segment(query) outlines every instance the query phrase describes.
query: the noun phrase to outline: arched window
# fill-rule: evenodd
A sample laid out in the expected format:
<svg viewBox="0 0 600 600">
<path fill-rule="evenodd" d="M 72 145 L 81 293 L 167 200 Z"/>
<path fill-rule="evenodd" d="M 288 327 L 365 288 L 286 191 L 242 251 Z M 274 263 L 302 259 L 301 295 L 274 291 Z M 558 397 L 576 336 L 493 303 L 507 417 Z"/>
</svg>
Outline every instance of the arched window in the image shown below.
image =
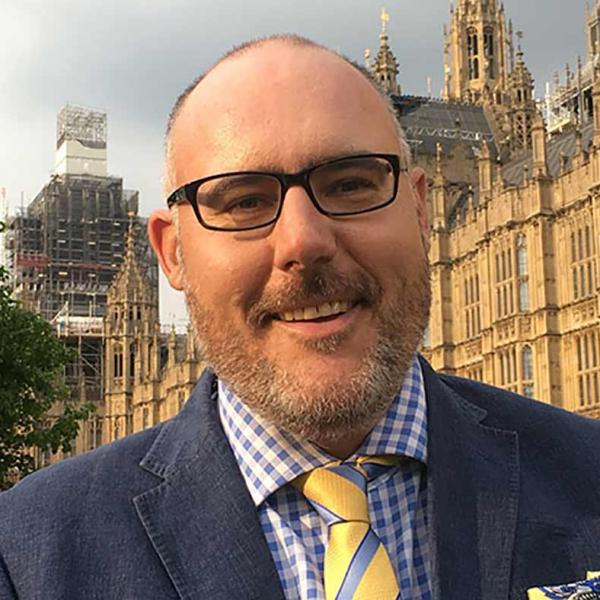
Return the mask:
<svg viewBox="0 0 600 600">
<path fill-rule="evenodd" d="M 533 353 L 531 347 L 527 345 L 523 347 L 522 354 L 522 376 L 524 381 L 529 381 L 533 380 Z"/>
<path fill-rule="evenodd" d="M 522 352 L 522 370 L 523 390 L 523 394 L 528 397 L 534 397 L 534 387 L 533 356 L 532 348 L 528 345 L 523 347 Z"/>
<path fill-rule="evenodd" d="M 114 349 L 113 356 L 113 378 L 119 378 L 123 376 L 123 354 L 121 345 L 116 345 Z"/>
<path fill-rule="evenodd" d="M 594 330 L 591 330 L 575 337 L 577 357 L 577 384 L 580 407 L 596 405 L 600 402 L 600 333 Z"/>
<path fill-rule="evenodd" d="M 528 259 L 527 244 L 525 235 L 519 233 L 516 244 L 518 284 L 519 298 L 519 311 L 529 311 L 530 307 L 529 297 L 528 266 Z"/>
<path fill-rule="evenodd" d="M 487 67 L 487 71 L 486 76 L 491 79 L 495 79 L 495 63 L 494 40 L 494 30 L 490 27 L 486 27 L 484 31 L 484 53 L 486 60 Z"/>
<path fill-rule="evenodd" d="M 525 235 L 519 234 L 517 237 L 517 256 L 518 276 L 524 276 L 528 275 L 528 261 L 526 239 Z"/>
<path fill-rule="evenodd" d="M 129 362 L 129 371 L 130 377 L 132 380 L 135 376 L 136 349 L 136 344 L 132 343 L 130 347 Z"/>
<path fill-rule="evenodd" d="M 469 80 L 479 79 L 479 56 L 478 35 L 475 28 L 469 28 L 467 32 L 467 46 L 468 64 Z"/>
</svg>

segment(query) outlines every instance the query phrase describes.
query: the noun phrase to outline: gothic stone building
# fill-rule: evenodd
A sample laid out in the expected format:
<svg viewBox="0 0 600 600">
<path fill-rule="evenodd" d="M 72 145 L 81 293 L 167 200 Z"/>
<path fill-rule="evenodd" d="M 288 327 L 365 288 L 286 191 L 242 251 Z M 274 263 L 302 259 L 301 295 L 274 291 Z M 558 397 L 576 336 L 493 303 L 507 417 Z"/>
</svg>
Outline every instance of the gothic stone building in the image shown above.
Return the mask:
<svg viewBox="0 0 600 600">
<path fill-rule="evenodd" d="M 486 382 L 586 415 L 600 417 L 600 303 L 598 266 L 600 246 L 600 90 L 599 54 L 600 2 L 586 19 L 589 53 L 584 64 L 580 59 L 576 75 L 568 71 L 565 83 L 556 82 L 543 103 L 535 102 L 533 78 L 526 66 L 520 40 L 515 44 L 512 24 L 495 0 L 457 0 L 450 13 L 451 22 L 445 33 L 444 88 L 441 100 L 403 95 L 398 80 L 399 64 L 389 45 L 386 26 L 389 16 L 383 12 L 379 49 L 374 58 L 366 51 L 367 66 L 391 95 L 418 163 L 425 168 L 430 182 L 429 210 L 432 229 L 430 258 L 433 296 L 431 321 L 421 350 L 436 369 Z M 102 416 L 102 434 L 95 439 L 107 442 L 176 415 L 203 369 L 202 359 L 191 335 L 160 332 L 156 289 L 150 289 L 129 242 L 126 257 L 109 293 L 104 322 L 104 391 L 98 414 Z M 80 437 L 78 451 L 94 446 L 93 439 Z"/>
</svg>

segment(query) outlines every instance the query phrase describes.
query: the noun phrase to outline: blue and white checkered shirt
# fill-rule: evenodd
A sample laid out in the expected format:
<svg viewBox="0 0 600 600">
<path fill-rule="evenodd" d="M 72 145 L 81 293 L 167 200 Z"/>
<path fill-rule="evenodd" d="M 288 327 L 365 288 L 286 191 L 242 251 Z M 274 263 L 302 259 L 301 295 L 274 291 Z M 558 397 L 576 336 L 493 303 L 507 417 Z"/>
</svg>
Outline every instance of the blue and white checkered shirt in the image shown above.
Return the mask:
<svg viewBox="0 0 600 600">
<path fill-rule="evenodd" d="M 250 411 L 244 403 L 219 382 L 218 395 L 221 422 L 255 505 L 287 599 L 292 600 L 324 600 L 323 581 L 323 562 L 328 533 L 326 524 L 299 491 L 289 484 L 300 475 L 332 461 L 333 457 L 309 442 L 290 435 Z M 425 396 L 421 368 L 415 356 L 401 389 L 386 414 L 353 456 L 393 454 L 408 457 L 398 466 L 368 484 L 369 510 L 373 528 L 385 546 L 396 571 L 402 599 L 427 600 L 432 599 L 426 515 L 427 500 L 426 495 L 427 424 Z"/>
</svg>

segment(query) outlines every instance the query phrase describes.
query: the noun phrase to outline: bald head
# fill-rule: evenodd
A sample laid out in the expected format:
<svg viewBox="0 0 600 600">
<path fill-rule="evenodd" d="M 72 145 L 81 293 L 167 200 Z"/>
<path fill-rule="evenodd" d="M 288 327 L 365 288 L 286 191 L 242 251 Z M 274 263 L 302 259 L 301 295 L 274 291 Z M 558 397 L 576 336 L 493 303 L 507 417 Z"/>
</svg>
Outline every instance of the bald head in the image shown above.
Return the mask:
<svg viewBox="0 0 600 600">
<path fill-rule="evenodd" d="M 208 128 L 215 122 L 205 118 L 208 111 L 214 117 L 219 110 L 225 121 L 231 116 L 231 103 L 247 101 L 249 93 L 259 91 L 254 100 L 263 106 L 256 106 L 255 117 L 262 120 L 274 119 L 274 113 L 268 111 L 266 105 L 293 92 L 293 88 L 298 88 L 306 96 L 315 91 L 311 104 L 323 101 L 317 89 L 324 78 L 330 78 L 328 100 L 336 102 L 339 109 L 355 94 L 370 96 L 376 109 L 384 112 L 398 143 L 398 152 L 408 165 L 410 161 L 410 151 L 405 139 L 392 103 L 368 70 L 354 62 L 308 39 L 293 35 L 279 35 L 248 42 L 231 50 L 206 72 L 194 80 L 178 98 L 171 112 L 166 132 L 165 193 L 171 192 L 182 180 L 176 164 L 179 144 L 181 140 L 180 132 L 192 129 L 197 136 L 196 141 L 204 140 L 209 131 L 199 126 L 203 120 Z M 265 101 L 265 89 L 271 89 L 272 95 Z M 288 123 L 287 128 L 297 127 L 300 123 Z M 337 91 L 332 96 L 331 89 L 337 87 Z M 234 140 L 227 136 L 229 142 Z"/>
</svg>

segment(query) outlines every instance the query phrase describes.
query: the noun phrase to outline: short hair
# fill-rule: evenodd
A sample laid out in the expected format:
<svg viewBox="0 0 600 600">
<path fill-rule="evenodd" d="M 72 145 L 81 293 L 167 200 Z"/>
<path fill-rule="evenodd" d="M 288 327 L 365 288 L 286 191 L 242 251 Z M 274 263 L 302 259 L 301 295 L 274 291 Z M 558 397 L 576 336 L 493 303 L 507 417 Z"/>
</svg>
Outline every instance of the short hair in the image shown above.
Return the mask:
<svg viewBox="0 0 600 600">
<path fill-rule="evenodd" d="M 396 126 L 399 144 L 407 166 L 411 164 L 411 152 L 395 108 L 390 97 L 382 87 L 379 82 L 367 68 L 347 57 L 305 37 L 294 34 L 276 34 L 247 41 L 234 47 L 223 55 L 206 71 L 197 76 L 183 91 L 177 98 L 170 112 L 165 133 L 165 176 L 163 181 L 165 192 L 170 192 L 172 181 L 171 148 L 170 144 L 172 130 L 179 114 L 189 96 L 209 73 L 228 59 L 239 56 L 253 49 L 270 42 L 279 41 L 293 46 L 320 49 L 337 56 L 360 73 L 371 85 L 384 102 Z"/>
</svg>

